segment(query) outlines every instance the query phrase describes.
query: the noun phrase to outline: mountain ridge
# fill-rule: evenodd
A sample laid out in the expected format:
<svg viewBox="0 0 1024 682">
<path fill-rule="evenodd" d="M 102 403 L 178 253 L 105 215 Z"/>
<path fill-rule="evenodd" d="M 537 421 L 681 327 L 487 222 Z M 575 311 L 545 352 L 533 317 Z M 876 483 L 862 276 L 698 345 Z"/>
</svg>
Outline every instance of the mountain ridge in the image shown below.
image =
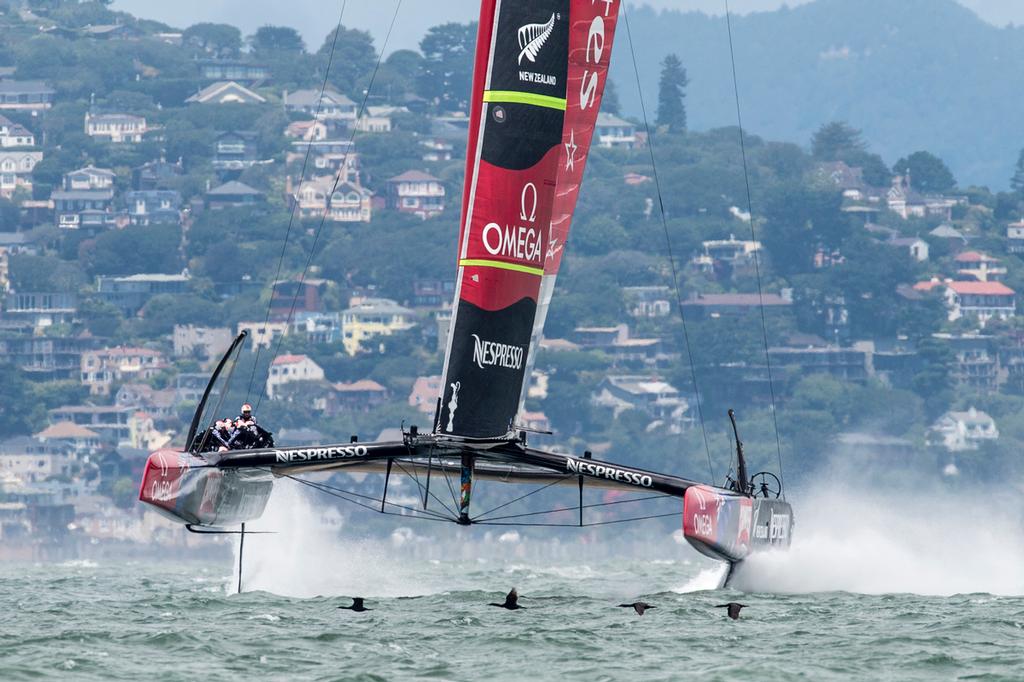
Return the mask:
<svg viewBox="0 0 1024 682">
<path fill-rule="evenodd" d="M 843 0 L 820 0 L 795 7 L 732 17 L 744 125 L 752 133 L 807 145 L 815 129 L 830 120 L 843 120 L 863 130 L 869 145 L 889 163 L 921 148 L 945 158 L 962 185 L 981 184 L 1000 190 L 1007 186 L 1024 139 L 1024 134 L 1010 126 L 1024 105 L 1024 69 L 1011 67 L 1024 63 L 1024 28 L 993 26 L 953 0 L 909 0 L 895 5 L 878 0 L 850 3 Z M 695 130 L 735 124 L 735 106 L 725 17 L 643 7 L 629 11 L 645 102 L 650 113 L 656 101 L 660 60 L 669 52 L 678 53 L 689 72 L 688 114 Z M 640 110 L 627 33 L 622 21 L 612 71 L 626 114 L 637 116 Z"/>
</svg>

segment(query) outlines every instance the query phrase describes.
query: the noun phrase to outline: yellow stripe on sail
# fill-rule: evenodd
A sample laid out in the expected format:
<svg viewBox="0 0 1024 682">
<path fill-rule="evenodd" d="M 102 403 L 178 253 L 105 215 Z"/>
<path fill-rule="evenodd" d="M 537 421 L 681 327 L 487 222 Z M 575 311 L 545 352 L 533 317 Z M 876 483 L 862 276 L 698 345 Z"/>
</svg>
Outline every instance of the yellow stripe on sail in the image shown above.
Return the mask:
<svg viewBox="0 0 1024 682">
<path fill-rule="evenodd" d="M 544 272 L 543 268 L 538 268 L 500 261 L 481 259 L 463 259 L 459 261 L 459 266 L 467 266 L 488 267 L 513 271 L 520 272 L 537 276 L 543 276 Z"/>
<path fill-rule="evenodd" d="M 518 103 L 531 105 L 565 111 L 567 106 L 566 99 L 552 96 L 531 93 L 514 91 L 496 90 L 489 90 L 483 92 L 483 101 L 494 103 Z"/>
</svg>

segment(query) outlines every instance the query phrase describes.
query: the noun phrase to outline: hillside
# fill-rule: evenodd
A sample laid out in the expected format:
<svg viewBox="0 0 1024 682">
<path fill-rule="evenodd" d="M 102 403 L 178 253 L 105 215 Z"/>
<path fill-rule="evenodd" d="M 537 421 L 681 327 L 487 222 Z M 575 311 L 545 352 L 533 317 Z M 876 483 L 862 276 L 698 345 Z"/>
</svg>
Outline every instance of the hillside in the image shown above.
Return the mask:
<svg viewBox="0 0 1024 682">
<path fill-rule="evenodd" d="M 746 126 L 759 135 L 806 144 L 822 121 L 839 119 L 863 130 L 868 141 L 889 163 L 917 149 L 928 149 L 948 161 L 961 185 L 985 184 L 997 190 L 1006 188 L 1024 136 L 1015 126 L 1024 101 L 1024 72 L 1018 66 L 1024 58 L 1024 28 L 995 28 L 952 0 L 907 0 L 898 4 L 881 0 L 820 0 L 799 7 L 732 18 Z M 667 52 L 677 52 L 690 73 L 688 100 L 691 127 L 703 130 L 735 121 L 726 19 L 693 12 L 657 11 L 644 7 L 631 14 L 632 28 L 641 69 L 643 90 L 650 112 L 657 97 L 658 64 Z M 626 113 L 639 113 L 638 98 L 627 41 L 622 40 L 613 62 L 613 73 Z"/>
</svg>

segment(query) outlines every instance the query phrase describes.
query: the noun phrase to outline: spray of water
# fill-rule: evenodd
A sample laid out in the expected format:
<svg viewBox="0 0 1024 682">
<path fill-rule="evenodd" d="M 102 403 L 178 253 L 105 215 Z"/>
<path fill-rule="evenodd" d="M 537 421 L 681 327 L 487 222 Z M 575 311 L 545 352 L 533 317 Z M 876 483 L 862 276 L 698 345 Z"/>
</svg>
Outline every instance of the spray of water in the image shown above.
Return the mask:
<svg viewBox="0 0 1024 682">
<path fill-rule="evenodd" d="M 1002 499 L 991 490 L 936 489 L 928 492 L 884 491 L 869 488 L 855 490 L 834 484 L 818 488 L 821 492 L 793 499 L 797 524 L 791 550 L 751 556 L 737 575 L 732 586 L 744 591 L 793 593 L 839 591 L 874 594 L 889 593 L 912 593 L 930 595 L 948 595 L 961 593 L 1024 594 L 1024 538 L 1022 534 L 1019 499 Z"/>
<path fill-rule="evenodd" d="M 272 532 L 264 535 L 248 534 L 245 539 L 242 583 L 244 591 L 262 590 L 285 596 L 304 598 L 329 595 L 392 596 L 412 596 L 430 593 L 432 588 L 418 580 L 409 562 L 401 563 L 400 553 L 392 552 L 393 547 L 411 541 L 409 528 L 398 528 L 387 542 L 350 540 L 343 537 L 341 516 L 337 509 L 316 502 L 311 493 L 296 485 L 281 484 L 276 486 L 267 508 L 260 520 L 249 524 L 247 530 Z M 235 543 L 235 563 L 237 571 L 239 545 Z M 234 590 L 239 582 L 236 572 L 230 589 Z"/>
</svg>

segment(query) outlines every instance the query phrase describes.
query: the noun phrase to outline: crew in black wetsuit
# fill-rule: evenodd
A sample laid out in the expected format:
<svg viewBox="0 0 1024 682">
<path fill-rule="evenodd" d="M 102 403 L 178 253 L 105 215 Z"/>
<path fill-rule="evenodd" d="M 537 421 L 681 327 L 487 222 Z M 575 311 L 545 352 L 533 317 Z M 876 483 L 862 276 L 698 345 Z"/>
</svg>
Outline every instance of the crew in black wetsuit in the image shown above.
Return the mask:
<svg viewBox="0 0 1024 682">
<path fill-rule="evenodd" d="M 242 405 L 239 416 L 235 420 L 234 425 L 239 435 L 238 444 L 234 447 L 242 449 L 249 449 L 273 447 L 274 443 L 272 433 L 262 428 L 253 414 L 251 405 L 247 403 Z"/>
</svg>

